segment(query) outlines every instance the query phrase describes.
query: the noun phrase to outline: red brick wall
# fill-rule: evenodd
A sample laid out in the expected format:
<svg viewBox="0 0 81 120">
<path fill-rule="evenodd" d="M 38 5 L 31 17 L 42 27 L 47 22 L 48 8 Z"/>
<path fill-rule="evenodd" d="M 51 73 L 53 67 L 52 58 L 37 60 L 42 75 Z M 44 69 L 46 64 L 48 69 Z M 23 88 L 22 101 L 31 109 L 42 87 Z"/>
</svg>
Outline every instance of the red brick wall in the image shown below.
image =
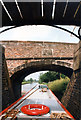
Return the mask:
<svg viewBox="0 0 81 120">
<path fill-rule="evenodd" d="M 0 95 L 0 100 L 2 98 L 2 110 L 9 106 L 11 103 L 14 102 L 15 98 L 14 98 L 14 93 L 13 92 L 12 84 L 10 78 L 9 78 L 9 73 L 8 73 L 7 64 L 6 64 L 5 55 L 4 55 L 4 49 L 2 49 L 2 53 L 1 54 L 2 54 L 2 78 L 1 79 L 2 79 L 2 95 Z M 1 65 L 1 62 L 0 65 Z M 0 77 L 1 77 L 1 76 Z"/>
<path fill-rule="evenodd" d="M 8 58 L 31 58 L 31 57 L 33 58 L 38 57 L 36 58 L 41 57 L 73 57 L 74 47 L 75 49 L 76 44 L 69 43 L 65 43 L 49 42 L 42 42 L 26 41 L 4 41 L 3 40 L 2 45 L 5 46 L 5 57 Z M 25 63 L 28 60 L 7 60 L 7 62 L 8 70 L 10 71 L 15 68 Z M 64 61 L 72 64 L 73 64 L 73 60 L 68 60 L 70 61 Z"/>
<path fill-rule="evenodd" d="M 5 56 L 8 58 L 16 58 L 21 57 L 19 58 L 29 57 L 27 58 L 32 57 L 49 57 L 47 56 L 52 57 L 69 57 L 73 56 L 74 46 L 75 48 L 76 44 L 68 43 L 64 43 L 48 42 L 38 42 L 30 41 L 32 42 L 22 41 L 8 41 L 6 42 L 7 41 L 1 43 L 6 47 L 5 52 Z"/>
<path fill-rule="evenodd" d="M 70 81 L 68 85 L 65 93 L 64 94 L 63 99 L 62 97 L 62 102 L 64 105 L 70 112 L 75 118 L 77 120 L 81 120 L 81 103 L 80 105 L 81 101 L 81 40 L 79 43 L 75 48 L 74 56 L 73 71 L 74 69 L 73 74 Z"/>
</svg>

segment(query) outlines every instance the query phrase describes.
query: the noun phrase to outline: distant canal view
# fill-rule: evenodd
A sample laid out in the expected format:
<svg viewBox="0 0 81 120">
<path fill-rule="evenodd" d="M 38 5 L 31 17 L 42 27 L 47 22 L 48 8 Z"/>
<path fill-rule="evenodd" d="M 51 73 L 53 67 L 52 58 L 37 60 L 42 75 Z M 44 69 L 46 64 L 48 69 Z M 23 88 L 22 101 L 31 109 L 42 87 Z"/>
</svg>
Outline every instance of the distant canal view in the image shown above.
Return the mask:
<svg viewBox="0 0 81 120">
<path fill-rule="evenodd" d="M 29 91 L 34 85 L 35 87 L 35 83 L 36 85 L 38 81 L 38 85 L 39 84 L 47 85 L 57 97 L 60 101 L 66 89 L 68 82 L 69 84 L 70 79 L 66 76 L 63 74 L 53 71 L 46 71 L 43 73 L 42 74 L 42 70 L 40 74 L 39 72 L 39 79 L 36 79 L 36 75 L 34 72 L 33 79 L 31 75 L 27 80 L 27 77 L 25 77 L 22 83 L 22 91 L 21 89 L 22 95 Z"/>
<path fill-rule="evenodd" d="M 25 84 L 21 86 L 21 91 L 22 95 L 26 93 L 27 92 L 37 84 L 39 83 L 33 83 L 31 84 Z"/>
</svg>

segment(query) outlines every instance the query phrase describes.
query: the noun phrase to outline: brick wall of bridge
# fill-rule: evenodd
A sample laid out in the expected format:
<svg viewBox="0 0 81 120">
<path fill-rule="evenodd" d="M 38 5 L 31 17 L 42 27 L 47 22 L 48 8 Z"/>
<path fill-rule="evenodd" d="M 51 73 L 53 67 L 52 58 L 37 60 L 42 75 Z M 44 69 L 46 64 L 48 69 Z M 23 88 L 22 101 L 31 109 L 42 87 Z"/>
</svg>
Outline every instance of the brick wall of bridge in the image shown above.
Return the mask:
<svg viewBox="0 0 81 120">
<path fill-rule="evenodd" d="M 70 112 L 75 118 L 76 120 L 80 120 L 81 118 L 81 40 L 80 43 L 76 46 L 74 54 L 74 66 L 73 64 L 74 69 L 73 67 L 74 71 L 73 74 L 67 88 L 65 93 L 62 99 L 63 100 L 61 100 L 64 105 Z"/>
<path fill-rule="evenodd" d="M 61 44 L 59 45 L 62 46 L 61 49 L 63 48 L 64 50 L 64 46 L 67 46 L 67 51 L 66 50 L 65 55 L 64 57 L 70 55 L 68 56 L 73 56 L 73 50 L 75 46 L 76 49 L 74 59 L 74 70 L 71 80 L 69 84 L 62 100 L 62 102 L 65 106 L 71 113 L 76 119 L 76 120 L 80 120 L 80 92 L 81 88 L 80 84 L 81 76 L 81 43 L 80 43 L 77 48 L 76 44 L 70 44 L 56 43 L 50 43 L 50 46 L 60 46 L 57 44 Z M 21 56 L 24 54 L 28 52 L 27 51 L 26 49 L 29 47 L 26 46 L 30 43 L 32 44 L 33 43 L 33 50 L 35 46 L 36 48 L 35 44 L 44 44 L 39 42 L 37 43 L 32 42 L 24 42 L 26 43 L 19 42 L 15 42 L 15 45 L 14 42 L 4 42 L 1 44 L 5 45 L 6 49 L 6 57 L 12 57 L 10 56 L 17 57 L 28 57 L 26 56 Z M 12 97 L 11 92 L 11 87 L 10 80 L 8 74 L 5 58 L 4 54 L 3 53 L 4 58 L 3 56 L 3 73 L 2 77 L 3 81 L 3 92 L 4 98 L 2 99 L 7 100 L 3 102 L 5 103 L 4 107 L 8 106 L 10 103 L 10 101 L 8 100 L 12 99 L 9 97 Z M 18 45 L 20 46 L 21 44 L 21 47 L 20 48 L 25 52 L 23 53 L 24 52 L 21 53 L 18 47 Z M 20 56 L 17 56 L 17 53 L 15 55 L 15 51 L 16 49 L 16 53 L 18 49 L 19 52 L 18 53 L 22 55 Z M 16 63 L 17 65 L 16 61 L 14 61 L 12 66 L 14 66 Z M 61 55 L 60 53 L 60 49 L 58 49 L 58 47 L 55 48 L 59 50 L 59 55 Z M 23 46 L 27 47 L 26 48 L 24 51 L 24 49 Z M 8 67 L 10 66 L 11 67 L 10 62 L 8 66 Z M 68 50 L 69 52 L 69 54 L 67 54 L 67 52 Z M 48 48 L 51 49 L 51 48 L 52 47 Z M 22 60 L 21 63 L 22 65 Z"/>
<path fill-rule="evenodd" d="M 0 84 L 1 87 L 0 88 L 1 89 L 0 92 L 1 92 L 0 96 L 0 100 L 2 100 L 2 103 L 0 105 L 2 105 L 1 108 L 2 106 L 2 110 L 9 106 L 12 102 L 14 102 L 15 99 L 13 91 L 12 86 L 11 80 L 10 80 L 8 71 L 6 62 L 4 52 L 5 54 L 5 51 L 3 47 L 1 45 L 1 49 L 0 50 L 2 49 L 2 52 L 0 51 L 1 53 L 0 52 L 2 59 L 1 57 L 2 61 L 2 65 L 0 62 L 0 66 L 3 66 L 1 67 L 0 78 L 2 75 L 2 79 L 1 77 L 0 82 L 2 82 L 2 84 Z M 0 61 L 1 63 L 1 59 Z"/>
<path fill-rule="evenodd" d="M 24 58 L 29 57 L 27 58 L 33 57 L 31 58 L 38 57 L 70 57 L 72 56 L 73 58 L 73 52 L 76 45 L 76 44 L 71 43 L 67 43 L 51 42 L 43 42 L 27 41 L 3 41 L 5 42 L 0 42 L 1 43 L 5 46 L 5 57 L 8 58 Z"/>
<path fill-rule="evenodd" d="M 49 42 L 38 42 L 30 41 L 32 42 L 28 41 L 2 41 L 4 42 L 0 42 L 5 48 L 5 57 L 8 58 L 36 58 L 51 57 L 73 57 L 73 52 L 76 45 L 76 44 L 69 43 L 65 43 Z M 23 60 L 7 60 L 7 64 L 10 76 L 12 74 L 10 74 L 13 69 L 21 65 L 27 63 L 25 62 L 29 62 L 31 61 Z M 65 60 L 65 62 L 70 63 L 72 66 L 73 64 L 73 60 Z"/>
</svg>

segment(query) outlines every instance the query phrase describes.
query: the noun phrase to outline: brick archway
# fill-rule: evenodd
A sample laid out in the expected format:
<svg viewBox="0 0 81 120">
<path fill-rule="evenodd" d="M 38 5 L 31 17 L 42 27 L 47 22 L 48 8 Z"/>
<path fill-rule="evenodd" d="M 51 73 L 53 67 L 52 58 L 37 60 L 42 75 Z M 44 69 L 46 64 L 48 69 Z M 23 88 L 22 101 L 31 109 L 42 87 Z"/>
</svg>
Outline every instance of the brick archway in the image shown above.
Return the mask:
<svg viewBox="0 0 81 120">
<path fill-rule="evenodd" d="M 64 74 L 68 76 L 68 77 L 72 77 L 71 76 L 73 72 L 73 70 L 70 63 L 60 61 L 56 61 L 53 59 L 49 59 L 51 60 L 45 60 L 33 61 L 29 63 L 21 64 L 23 65 L 19 66 L 13 70 L 12 69 L 12 74 L 11 78 L 13 89 L 15 96 L 16 100 L 17 99 L 21 96 L 21 83 L 26 76 L 30 74 L 35 72 L 47 70 L 59 72 Z"/>
</svg>

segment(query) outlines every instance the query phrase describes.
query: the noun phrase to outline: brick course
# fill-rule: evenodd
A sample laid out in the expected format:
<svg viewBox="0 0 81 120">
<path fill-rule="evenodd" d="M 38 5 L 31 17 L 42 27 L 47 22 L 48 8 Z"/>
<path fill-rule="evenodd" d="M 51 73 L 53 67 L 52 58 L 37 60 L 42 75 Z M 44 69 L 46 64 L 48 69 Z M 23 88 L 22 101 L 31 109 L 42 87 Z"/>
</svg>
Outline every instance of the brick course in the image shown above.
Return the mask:
<svg viewBox="0 0 81 120">
<path fill-rule="evenodd" d="M 73 53 L 74 49 L 77 44 L 68 43 L 64 43 L 50 42 L 43 42 L 27 41 L 3 41 L 1 42 L 0 42 L 4 47 L 5 45 L 5 57 L 8 58 L 33 58 L 37 57 L 37 58 L 41 57 L 39 58 L 48 57 L 73 57 Z M 9 72 L 10 77 L 12 75 L 10 74 L 14 68 L 15 68 L 22 65 L 22 64 L 26 64 L 25 63 L 30 61 L 25 60 L 7 60 L 7 64 Z M 73 64 L 73 60 L 67 60 L 64 62 L 70 63 L 72 68 Z"/>
<path fill-rule="evenodd" d="M 29 57 L 27 58 L 32 57 L 46 57 L 44 56 L 49 57 L 47 56 L 52 57 L 72 57 L 70 56 L 74 57 L 73 56 L 74 47 L 78 44 L 67 43 L 47 42 L 42 42 L 26 41 L 4 41 L 0 42 L 0 43 L 5 46 L 5 57 L 8 58 L 19 58 L 17 57 L 22 58 Z"/>
<path fill-rule="evenodd" d="M 64 95 L 62 99 L 62 102 L 64 105 L 71 113 L 75 118 L 76 120 L 80 120 L 80 104 L 81 100 L 80 93 L 81 87 L 80 83 L 81 77 L 81 60 L 80 56 L 81 52 L 81 43 L 79 43 L 78 48 L 76 45 L 76 44 L 57 43 L 50 43 L 36 42 L 21 42 L 15 41 L 17 42 L 2 42 L 2 46 L 3 44 L 5 47 L 5 56 L 3 55 L 3 65 L 2 63 L 3 69 L 2 77 L 3 83 L 3 89 L 2 87 L 3 95 L 3 99 L 4 107 L 3 109 L 9 105 L 13 100 L 14 98 L 13 93 L 10 92 L 12 87 L 10 81 L 6 64 L 5 57 L 8 58 L 12 57 L 13 58 L 18 57 L 22 58 L 29 57 L 59 57 L 69 57 L 73 56 L 74 47 L 75 48 L 77 48 L 75 52 L 74 58 L 74 71 L 72 76 L 71 79 L 70 83 L 68 85 L 66 92 L 65 91 Z M 22 60 L 24 61 L 12 61 L 8 60 L 7 63 L 10 72 L 10 69 L 18 68 L 17 67 L 29 61 Z M 18 86 L 14 86 L 20 90 L 20 83 L 18 83 Z M 34 63 L 31 63 L 30 66 L 31 67 Z M 18 82 L 16 78 L 15 79 L 15 83 L 16 81 Z M 16 95 L 18 96 L 19 91 Z M 73 61 L 69 61 L 72 63 Z M 23 72 L 22 70 L 21 73 Z M 33 68 L 32 70 L 34 70 Z M 44 64 L 44 61 L 43 62 Z"/>
</svg>

